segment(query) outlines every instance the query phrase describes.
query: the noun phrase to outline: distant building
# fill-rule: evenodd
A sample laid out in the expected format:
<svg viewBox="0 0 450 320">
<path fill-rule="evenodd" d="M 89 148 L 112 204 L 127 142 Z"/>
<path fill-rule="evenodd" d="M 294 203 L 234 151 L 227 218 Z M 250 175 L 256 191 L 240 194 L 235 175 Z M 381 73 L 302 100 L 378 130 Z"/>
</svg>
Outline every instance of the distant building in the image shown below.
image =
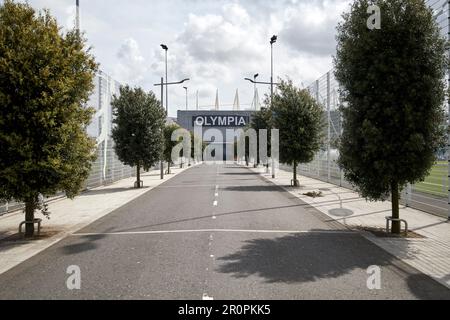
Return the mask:
<svg viewBox="0 0 450 320">
<path fill-rule="evenodd" d="M 226 135 L 227 129 L 243 129 L 251 123 L 252 117 L 255 111 L 236 111 L 238 110 L 222 111 L 217 110 L 211 111 L 183 111 L 179 110 L 178 112 L 177 123 L 183 128 L 191 132 L 194 132 L 194 125 L 202 126 L 203 130 L 214 129 L 221 133 L 221 137 L 220 140 L 214 141 L 209 141 L 203 137 L 204 142 L 212 144 L 221 145 L 223 149 L 224 160 L 226 159 L 227 151 L 227 146 Z"/>
</svg>

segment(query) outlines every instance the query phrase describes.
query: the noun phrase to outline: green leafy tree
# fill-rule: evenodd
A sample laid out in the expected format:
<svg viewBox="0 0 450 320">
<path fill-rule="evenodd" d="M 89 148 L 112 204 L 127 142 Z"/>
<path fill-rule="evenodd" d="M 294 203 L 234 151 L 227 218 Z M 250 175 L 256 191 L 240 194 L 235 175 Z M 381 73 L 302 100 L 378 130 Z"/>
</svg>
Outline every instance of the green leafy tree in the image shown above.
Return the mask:
<svg viewBox="0 0 450 320">
<path fill-rule="evenodd" d="M 167 124 L 164 128 L 164 154 L 163 159 L 167 162 L 168 166 L 167 170 L 167 174 L 171 173 L 170 169 L 172 164 L 173 164 L 172 160 L 172 151 L 175 146 L 181 141 L 181 137 L 178 141 L 172 141 L 172 136 L 173 132 L 182 128 L 177 124 L 172 123 L 174 124 Z"/>
<path fill-rule="evenodd" d="M 40 195 L 50 196 L 59 191 L 64 191 L 68 197 L 72 198 L 79 193 L 90 172 L 91 164 L 95 159 L 95 142 L 86 134 L 85 129 L 92 117 L 92 109 L 84 107 L 93 88 L 93 79 L 98 67 L 89 51 L 85 49 L 85 41 L 74 31 L 62 33 L 55 19 L 46 11 L 38 13 L 27 4 L 20 4 L 10 0 L 5 0 L 0 9 L 0 201 L 20 201 L 25 203 L 25 221 L 30 222 L 34 221 L 35 209 L 45 209 L 39 201 Z M 34 223 L 27 223 L 24 234 L 31 238 L 34 234 Z"/>
<path fill-rule="evenodd" d="M 401 191 L 407 183 L 415 183 L 424 180 L 435 161 L 435 156 L 443 142 L 444 132 L 441 125 L 444 121 L 442 108 L 445 97 L 446 43 L 440 33 L 432 11 L 423 0 L 379 0 L 375 1 L 357 0 L 352 5 L 351 12 L 343 15 L 343 22 L 338 26 L 336 66 L 336 77 L 342 86 L 341 95 L 345 106 L 342 110 L 344 119 L 339 162 L 347 180 L 357 187 L 362 195 L 371 200 L 386 200 L 391 193 L 392 201 L 392 218 L 399 219 L 399 200 Z M 366 22 L 368 5 L 377 5 L 381 10 L 381 29 L 369 30 Z M 392 232 L 400 233 L 400 222 L 394 222 Z"/>
<path fill-rule="evenodd" d="M 297 177 L 297 166 L 302 163 L 307 163 L 312 161 L 315 155 L 320 149 L 323 138 L 323 111 L 321 107 L 310 94 L 307 90 L 295 87 L 290 80 L 288 81 L 282 81 L 278 88 L 278 92 L 274 96 L 271 110 L 273 122 L 273 127 L 280 130 L 280 162 L 293 165 L 293 185 L 297 187 L 299 184 Z"/>
<path fill-rule="evenodd" d="M 141 187 L 140 173 L 141 169 L 148 170 L 156 164 L 161 158 L 164 145 L 163 137 L 163 133 L 166 117 L 166 113 L 160 103 L 152 92 L 148 93 L 144 92 L 141 88 L 131 88 L 127 86 L 120 87 L 120 97 L 114 96 L 112 103 L 114 120 L 113 121 L 114 126 L 112 132 L 112 136 L 115 143 L 115 151 L 120 161 L 129 166 L 136 167 L 136 174 L 137 178 L 136 185 L 137 189 Z"/>
</svg>

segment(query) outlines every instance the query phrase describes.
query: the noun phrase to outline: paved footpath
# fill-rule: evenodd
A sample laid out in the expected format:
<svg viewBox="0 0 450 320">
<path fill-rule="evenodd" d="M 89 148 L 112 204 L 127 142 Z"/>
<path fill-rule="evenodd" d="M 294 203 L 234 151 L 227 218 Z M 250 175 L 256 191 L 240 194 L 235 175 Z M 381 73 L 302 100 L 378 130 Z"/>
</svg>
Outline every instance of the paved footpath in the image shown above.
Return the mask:
<svg viewBox="0 0 450 320">
<path fill-rule="evenodd" d="M 220 166 L 201 165 L 185 171 L 67 237 L 0 276 L 0 299 L 194 299 L 378 299 L 450 299 L 450 290 L 382 249 L 358 233 L 350 231 L 343 225 L 333 221 L 327 216 L 249 169 L 232 165 Z M 77 265 L 81 270 L 81 290 L 67 290 L 67 267 Z M 367 269 L 374 264 L 381 268 L 381 290 L 367 289 Z"/>
<path fill-rule="evenodd" d="M 450 224 L 448 219 L 436 216 L 411 208 L 401 207 L 400 216 L 408 221 L 410 229 L 424 237 L 423 239 L 381 238 L 376 237 L 366 232 L 365 237 L 404 262 L 433 278 L 437 281 L 450 288 Z M 361 197 L 354 191 L 303 176 L 298 177 L 302 186 L 298 189 L 293 189 L 288 187 L 292 178 L 292 172 L 285 170 L 278 170 L 276 179 L 272 179 L 271 175 L 265 174 L 264 168 L 251 169 L 259 173 L 273 183 L 283 187 L 293 196 L 307 203 L 328 216 L 328 220 L 338 221 L 350 229 L 356 229 L 361 226 L 385 229 L 386 225 L 385 217 L 391 215 L 391 202 L 370 202 Z M 322 191 L 323 197 L 313 198 L 306 196 L 305 193 Z"/>
</svg>

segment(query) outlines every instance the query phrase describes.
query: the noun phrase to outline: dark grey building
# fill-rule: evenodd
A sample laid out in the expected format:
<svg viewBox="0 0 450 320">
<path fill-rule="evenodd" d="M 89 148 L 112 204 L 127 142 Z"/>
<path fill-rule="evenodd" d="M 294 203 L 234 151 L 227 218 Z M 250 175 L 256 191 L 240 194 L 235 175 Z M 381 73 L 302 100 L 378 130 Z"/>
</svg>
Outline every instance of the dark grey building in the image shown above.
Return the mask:
<svg viewBox="0 0 450 320">
<path fill-rule="evenodd" d="M 226 138 L 227 129 L 243 129 L 251 123 L 252 116 L 255 111 L 237 111 L 233 110 L 227 111 L 183 111 L 179 110 L 177 114 L 177 123 L 182 127 L 190 132 L 194 132 L 194 125 L 202 126 L 204 135 L 208 129 L 216 129 L 221 132 L 222 139 L 215 141 L 211 141 L 203 136 L 204 141 L 208 143 L 219 144 L 223 145 L 223 150 L 224 160 L 226 156 L 227 145 Z"/>
</svg>

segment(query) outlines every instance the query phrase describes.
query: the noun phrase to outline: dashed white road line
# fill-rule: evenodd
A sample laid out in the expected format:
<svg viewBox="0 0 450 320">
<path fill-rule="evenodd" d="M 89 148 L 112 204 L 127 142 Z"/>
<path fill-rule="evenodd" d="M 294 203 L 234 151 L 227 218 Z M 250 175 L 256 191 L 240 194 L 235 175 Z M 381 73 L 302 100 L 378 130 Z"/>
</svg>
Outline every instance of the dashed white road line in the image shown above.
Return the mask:
<svg viewBox="0 0 450 320">
<path fill-rule="evenodd" d="M 203 294 L 202 300 L 209 301 L 215 300 L 214 299 L 213 297 L 209 297 L 208 294 L 204 293 L 206 294 Z"/>
<path fill-rule="evenodd" d="M 216 199 L 213 203 L 213 206 L 218 206 L 218 202 Z"/>
</svg>

